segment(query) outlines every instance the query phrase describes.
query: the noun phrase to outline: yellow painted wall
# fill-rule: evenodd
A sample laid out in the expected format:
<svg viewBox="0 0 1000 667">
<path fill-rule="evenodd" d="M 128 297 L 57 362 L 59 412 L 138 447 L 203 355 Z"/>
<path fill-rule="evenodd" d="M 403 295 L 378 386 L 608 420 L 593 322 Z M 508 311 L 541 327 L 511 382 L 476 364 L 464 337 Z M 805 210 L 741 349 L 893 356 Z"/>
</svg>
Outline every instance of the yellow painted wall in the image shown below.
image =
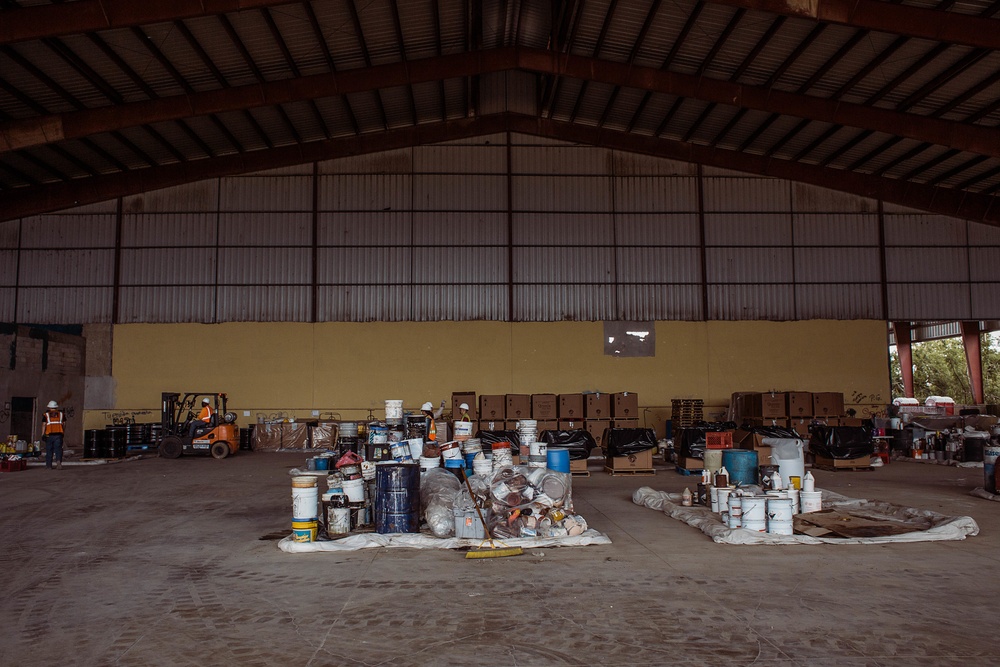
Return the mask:
<svg viewBox="0 0 1000 667">
<path fill-rule="evenodd" d="M 845 392 L 845 402 L 865 412 L 889 400 L 888 345 L 884 321 L 814 321 L 796 322 L 656 322 L 656 357 L 617 358 L 604 356 L 602 322 L 515 323 L 490 322 L 376 323 L 306 323 L 144 324 L 115 326 L 113 338 L 113 373 L 116 383 L 115 409 L 123 414 L 139 413 L 137 421 L 156 421 L 161 391 L 226 391 L 241 424 L 256 420 L 257 414 L 309 418 L 316 409 L 323 417 L 364 418 L 372 408 L 379 417 L 386 398 L 403 399 L 407 407 L 417 407 L 424 401 L 450 400 L 451 391 L 474 391 L 478 394 L 604 392 L 631 391 L 639 394 L 640 407 L 669 406 L 672 398 L 703 398 L 708 406 L 726 406 L 733 391 L 799 390 Z M 99 428 L 109 421 L 109 411 L 92 411 L 85 416 L 86 428 Z M 647 410 L 647 425 L 659 426 L 670 410 Z"/>
</svg>

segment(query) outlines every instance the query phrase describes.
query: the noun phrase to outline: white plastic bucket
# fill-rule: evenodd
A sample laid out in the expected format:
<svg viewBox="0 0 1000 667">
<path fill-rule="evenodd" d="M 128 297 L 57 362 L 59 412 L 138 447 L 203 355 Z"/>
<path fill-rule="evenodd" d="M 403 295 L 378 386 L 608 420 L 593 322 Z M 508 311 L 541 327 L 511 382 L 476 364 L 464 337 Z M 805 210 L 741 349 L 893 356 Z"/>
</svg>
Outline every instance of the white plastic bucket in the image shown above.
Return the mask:
<svg viewBox="0 0 1000 667">
<path fill-rule="evenodd" d="M 343 481 L 343 489 L 348 498 L 348 502 L 363 502 L 365 498 L 364 489 L 365 483 L 363 479 L 352 479 Z"/>
<path fill-rule="evenodd" d="M 807 513 L 822 511 L 822 491 L 800 491 L 800 499 L 801 513 Z"/>
<path fill-rule="evenodd" d="M 789 498 L 769 498 L 767 502 L 768 528 L 767 532 L 774 534 L 787 535 L 793 534 L 793 519 L 792 500 Z"/>
<path fill-rule="evenodd" d="M 459 442 L 446 442 L 440 446 L 441 455 L 446 459 L 462 459 L 462 454 Z"/>
<path fill-rule="evenodd" d="M 712 513 L 719 513 L 720 509 L 718 492 L 720 487 L 711 486 L 710 489 L 710 505 Z"/>
<path fill-rule="evenodd" d="M 793 514 L 800 514 L 800 491 L 797 489 L 789 489 L 787 493 L 789 498 L 792 502 L 792 510 Z"/>
<path fill-rule="evenodd" d="M 742 527 L 742 497 L 734 494 L 730 494 L 727 500 L 728 510 L 728 526 L 732 529 Z"/>
<path fill-rule="evenodd" d="M 719 487 L 717 491 L 718 497 L 718 508 L 720 513 L 724 513 L 728 512 L 728 502 L 730 494 L 735 490 L 731 487 Z"/>
<path fill-rule="evenodd" d="M 706 449 L 704 452 L 704 469 L 714 472 L 722 467 L 722 452 L 725 450 Z"/>
<path fill-rule="evenodd" d="M 402 441 L 400 442 L 392 443 L 390 447 L 391 457 L 398 462 L 407 462 L 412 461 L 411 448 L 408 441 Z"/>
<path fill-rule="evenodd" d="M 419 461 L 420 469 L 425 471 L 434 468 L 439 468 L 441 464 L 441 460 L 440 457 L 424 457 L 420 456 Z"/>
<path fill-rule="evenodd" d="M 766 532 L 767 528 L 767 521 L 766 504 L 767 500 L 765 496 L 743 496 L 742 501 L 742 528 L 753 531 L 762 532 Z"/>
<path fill-rule="evenodd" d="M 387 419 L 403 419 L 403 400 L 385 400 L 385 415 Z"/>
<path fill-rule="evenodd" d="M 456 421 L 453 423 L 454 437 L 457 440 L 466 440 L 473 435 L 473 423 L 470 421 Z"/>
<path fill-rule="evenodd" d="M 406 441 L 410 449 L 412 460 L 419 460 L 422 456 L 424 443 L 422 438 L 413 438 Z"/>
<path fill-rule="evenodd" d="M 318 495 L 317 478 L 312 476 L 297 476 L 292 479 L 293 521 L 304 522 L 316 520 L 318 513 Z"/>
</svg>

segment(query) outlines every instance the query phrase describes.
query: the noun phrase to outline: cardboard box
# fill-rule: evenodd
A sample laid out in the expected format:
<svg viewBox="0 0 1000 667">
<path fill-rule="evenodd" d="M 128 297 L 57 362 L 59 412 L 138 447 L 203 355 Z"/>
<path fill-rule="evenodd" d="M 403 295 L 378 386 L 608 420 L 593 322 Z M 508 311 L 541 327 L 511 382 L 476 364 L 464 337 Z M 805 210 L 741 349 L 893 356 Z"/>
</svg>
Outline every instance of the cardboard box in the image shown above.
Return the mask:
<svg viewBox="0 0 1000 667">
<path fill-rule="evenodd" d="M 742 423 L 745 417 L 759 417 L 760 413 L 760 394 L 756 392 L 734 392 L 731 397 L 731 405 L 733 412 L 734 420 L 738 423 Z"/>
<path fill-rule="evenodd" d="M 760 395 L 761 406 L 760 417 L 766 419 L 787 417 L 787 395 L 784 393 L 765 393 Z"/>
<path fill-rule="evenodd" d="M 531 397 L 531 417 L 536 420 L 552 420 L 557 419 L 558 413 L 558 397 L 554 394 L 533 394 Z"/>
<path fill-rule="evenodd" d="M 558 430 L 558 422 L 553 419 L 551 420 L 537 420 L 537 432 L 540 433 L 546 430 Z"/>
<path fill-rule="evenodd" d="M 619 419 L 615 418 L 612 422 L 613 427 L 618 428 L 639 428 L 639 419 Z"/>
<path fill-rule="evenodd" d="M 462 413 L 458 406 L 463 403 L 469 404 L 469 416 L 472 421 L 476 421 L 478 416 L 476 396 L 475 392 L 452 392 L 452 419 L 457 420 L 461 419 Z"/>
<path fill-rule="evenodd" d="M 606 466 L 614 470 L 652 470 L 652 458 L 653 450 L 646 450 L 646 451 L 628 456 L 606 457 Z"/>
<path fill-rule="evenodd" d="M 627 392 L 613 394 L 612 401 L 612 416 L 616 419 L 637 419 L 639 415 L 638 397 L 637 393 Z"/>
<path fill-rule="evenodd" d="M 491 431 L 506 430 L 506 422 L 503 420 L 480 420 L 479 425 L 479 431 Z"/>
<path fill-rule="evenodd" d="M 807 440 L 810 438 L 810 434 L 809 427 L 812 421 L 812 418 L 794 418 L 790 420 L 790 427 L 798 434 L 800 438 Z"/>
<path fill-rule="evenodd" d="M 479 416 L 481 420 L 503 420 L 506 415 L 506 403 L 504 395 L 481 395 L 479 398 Z"/>
<path fill-rule="evenodd" d="M 815 422 L 824 424 L 830 426 L 838 426 L 842 425 L 840 417 L 834 417 L 816 416 L 813 421 Z"/>
<path fill-rule="evenodd" d="M 870 467 L 871 460 L 872 456 L 866 456 L 850 459 L 832 459 L 819 456 L 815 456 L 815 465 L 837 468 L 861 468 Z"/>
<path fill-rule="evenodd" d="M 584 415 L 584 400 L 582 394 L 559 394 L 558 419 L 583 419 Z"/>
<path fill-rule="evenodd" d="M 587 472 L 588 470 L 588 459 L 580 459 L 578 460 L 570 460 L 570 473 Z"/>
<path fill-rule="evenodd" d="M 742 449 L 758 451 L 758 465 L 767 465 L 771 464 L 771 446 L 763 444 L 764 435 L 738 429 L 733 434 L 733 439 L 734 447 Z"/>
<path fill-rule="evenodd" d="M 704 470 L 704 463 L 703 459 L 698 459 L 691 457 L 680 457 L 678 466 L 683 469 L 690 470 Z"/>
<path fill-rule="evenodd" d="M 813 396 L 811 392 L 787 392 L 787 408 L 786 415 L 793 418 L 811 417 L 813 414 Z"/>
<path fill-rule="evenodd" d="M 863 420 L 860 418 L 842 417 L 838 419 L 838 421 L 840 426 L 861 427 L 863 424 Z"/>
<path fill-rule="evenodd" d="M 589 420 L 584 422 L 584 427 L 592 436 L 598 446 L 603 448 L 604 444 L 604 434 L 605 430 L 611 428 L 611 422 L 608 420 Z"/>
<path fill-rule="evenodd" d="M 782 418 L 778 419 L 774 418 L 765 419 L 761 418 L 755 418 L 753 419 L 745 419 L 743 423 L 754 427 L 766 426 L 789 427 L 790 420 L 786 418 Z"/>
<path fill-rule="evenodd" d="M 611 416 L 611 395 L 607 394 L 587 394 L 583 396 L 585 400 L 584 409 L 584 416 L 588 419 L 609 419 Z"/>
<path fill-rule="evenodd" d="M 530 395 L 514 394 L 506 394 L 506 417 L 508 420 L 527 419 L 531 419 L 531 399 Z"/>
<path fill-rule="evenodd" d="M 577 430 L 585 428 L 585 422 L 582 420 L 558 420 L 558 426 L 559 430 Z"/>
<path fill-rule="evenodd" d="M 813 414 L 818 417 L 822 417 L 831 416 L 838 417 L 844 415 L 844 402 L 843 393 L 839 392 L 819 392 L 813 394 Z"/>
</svg>

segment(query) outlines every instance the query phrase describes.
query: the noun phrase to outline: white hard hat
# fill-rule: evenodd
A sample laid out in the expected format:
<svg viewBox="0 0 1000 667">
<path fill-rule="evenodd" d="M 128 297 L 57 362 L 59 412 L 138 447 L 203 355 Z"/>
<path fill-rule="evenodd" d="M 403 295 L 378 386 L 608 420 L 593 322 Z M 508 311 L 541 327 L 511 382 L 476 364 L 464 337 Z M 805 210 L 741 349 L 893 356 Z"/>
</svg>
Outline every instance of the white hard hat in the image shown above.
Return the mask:
<svg viewBox="0 0 1000 667">
<path fill-rule="evenodd" d="M 211 403 L 211 399 L 209 397 L 205 397 L 202 401 L 203 404 L 207 404 Z"/>
<path fill-rule="evenodd" d="M 462 403 L 459 405 L 459 409 L 467 411 L 468 409 L 469 411 L 469 405 L 466 403 Z"/>
<path fill-rule="evenodd" d="M 422 411 L 432 411 L 433 407 L 432 403 L 428 401 L 423 404 L 421 408 Z"/>
<path fill-rule="evenodd" d="M 48 402 L 47 407 L 51 409 L 52 408 L 57 408 L 58 406 L 57 402 L 53 400 Z"/>
</svg>

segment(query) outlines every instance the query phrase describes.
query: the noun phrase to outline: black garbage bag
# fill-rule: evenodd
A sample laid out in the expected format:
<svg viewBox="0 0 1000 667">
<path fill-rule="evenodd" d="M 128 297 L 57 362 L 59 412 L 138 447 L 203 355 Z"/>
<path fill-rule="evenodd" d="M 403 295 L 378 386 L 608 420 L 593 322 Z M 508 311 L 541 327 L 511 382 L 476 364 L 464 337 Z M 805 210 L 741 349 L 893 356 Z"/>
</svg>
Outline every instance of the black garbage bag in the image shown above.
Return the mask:
<svg viewBox="0 0 1000 667">
<path fill-rule="evenodd" d="M 545 442 L 548 446 L 565 448 L 569 450 L 569 459 L 574 460 L 584 460 L 589 458 L 592 449 L 596 446 L 596 442 L 591 434 L 582 428 L 577 430 L 544 430 L 538 435 L 539 442 Z"/>
<path fill-rule="evenodd" d="M 735 422 L 711 422 L 699 421 L 692 426 L 680 429 L 675 440 L 675 447 L 681 456 L 699 459 L 703 459 L 706 446 L 706 432 L 714 432 L 733 431 L 736 427 Z"/>
<path fill-rule="evenodd" d="M 608 456 L 627 456 L 656 448 L 657 444 L 655 434 L 652 429 L 629 428 L 611 428 L 605 430 L 605 445 Z"/>
<path fill-rule="evenodd" d="M 788 427 L 772 426 L 755 426 L 743 425 L 742 430 L 769 438 L 796 439 L 803 439 L 795 430 Z"/>
<path fill-rule="evenodd" d="M 479 431 L 475 436 L 481 440 L 484 451 L 492 450 L 493 443 L 504 441 L 510 443 L 512 454 L 518 454 L 520 450 L 520 440 L 516 431 L 510 430 L 493 430 L 491 431 Z"/>
<path fill-rule="evenodd" d="M 813 428 L 809 445 L 809 450 L 815 455 L 833 459 L 851 459 L 870 456 L 874 453 L 873 439 L 870 431 L 862 427 L 848 427 L 819 425 Z"/>
</svg>

